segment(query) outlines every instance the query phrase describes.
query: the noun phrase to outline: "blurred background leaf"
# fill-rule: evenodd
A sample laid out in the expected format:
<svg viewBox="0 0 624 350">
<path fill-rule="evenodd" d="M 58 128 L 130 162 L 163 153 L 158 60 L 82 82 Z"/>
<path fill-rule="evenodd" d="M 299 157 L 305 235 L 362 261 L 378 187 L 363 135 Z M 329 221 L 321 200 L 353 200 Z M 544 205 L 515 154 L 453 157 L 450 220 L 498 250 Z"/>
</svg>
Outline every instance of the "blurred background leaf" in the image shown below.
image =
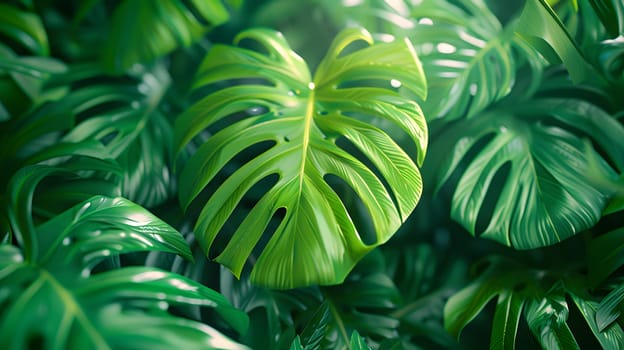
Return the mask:
<svg viewBox="0 0 624 350">
<path fill-rule="evenodd" d="M 109 34 L 109 39 L 102 55 L 105 66 L 112 71 L 122 72 L 130 68 L 133 64 L 150 62 L 169 53 L 179 47 L 187 47 L 207 33 L 213 27 L 219 25 L 228 20 L 228 11 L 221 0 L 161 1 L 141 1 L 127 0 L 122 2 L 116 7 L 111 19 L 111 30 Z"/>
</svg>

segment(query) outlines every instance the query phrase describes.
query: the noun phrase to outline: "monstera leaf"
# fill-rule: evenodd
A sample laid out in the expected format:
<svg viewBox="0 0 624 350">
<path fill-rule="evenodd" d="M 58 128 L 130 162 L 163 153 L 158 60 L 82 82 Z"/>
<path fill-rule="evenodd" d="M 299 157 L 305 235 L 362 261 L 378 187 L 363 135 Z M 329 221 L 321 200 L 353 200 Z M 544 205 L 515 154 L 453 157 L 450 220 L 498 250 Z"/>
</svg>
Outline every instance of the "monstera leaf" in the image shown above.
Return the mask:
<svg viewBox="0 0 624 350">
<path fill-rule="evenodd" d="M 304 61 L 290 49 L 280 33 L 259 29 L 240 33 L 235 42 L 254 44 L 266 53 L 253 51 L 242 47 L 216 46 L 210 51 L 198 73 L 197 88 L 225 87 L 207 95 L 178 119 L 175 128 L 178 152 L 205 128 L 225 125 L 200 146 L 186 164 L 180 176 L 180 200 L 186 208 L 232 159 L 254 145 L 270 145 L 269 149 L 249 159 L 222 182 L 206 202 L 196 224 L 195 232 L 207 253 L 221 229 L 246 193 L 261 180 L 277 176 L 276 184 L 268 188 L 242 221 L 225 247 L 216 259 L 238 275 L 278 209 L 284 215 L 276 229 L 266 233 L 268 241 L 257 260 L 251 274 L 251 280 L 264 285 L 285 288 L 315 283 L 328 284 L 340 282 L 359 259 L 374 247 L 389 239 L 415 207 L 421 192 L 421 178 L 417 167 L 423 160 L 427 143 L 427 131 L 424 118 L 417 104 L 399 94 L 395 87 L 401 86 L 424 98 L 426 87 L 421 65 L 409 41 L 374 43 L 369 33 L 361 29 L 348 29 L 338 35 L 312 79 Z M 330 175 L 346 184 L 362 202 L 374 231 L 374 238 L 365 244 L 344 203 L 326 180 Z M 379 125 L 393 125 L 410 137 L 417 148 L 410 156 Z M 370 45 L 358 50 L 349 44 L 362 41 Z"/>
<path fill-rule="evenodd" d="M 33 153 L 24 162 L 34 163 L 56 158 L 80 154 L 117 161 L 124 171 L 122 187 L 123 196 L 143 206 L 152 207 L 163 202 L 173 194 L 173 178 L 170 171 L 172 135 L 172 126 L 160 109 L 160 104 L 170 82 L 169 74 L 160 66 L 155 66 L 150 71 L 138 66 L 122 79 L 110 79 L 105 83 L 100 82 L 92 83 L 104 75 L 99 67 L 91 65 L 76 66 L 68 73 L 55 76 L 50 82 L 51 86 L 81 85 L 79 89 L 70 89 L 61 99 L 45 106 L 34 115 L 41 114 L 47 125 L 35 124 L 41 133 L 54 131 L 62 125 L 64 133 L 57 139 L 49 140 L 45 147 L 29 152 L 20 149 L 22 154 Z M 37 134 L 30 138 L 20 137 L 21 143 L 15 142 L 11 143 L 20 145 L 41 135 Z M 74 118 L 67 118 L 68 114 Z"/>
<path fill-rule="evenodd" d="M 106 65 L 110 68 L 117 71 L 123 71 L 129 68 L 134 64 L 146 62 L 167 54 L 179 47 L 186 47 L 198 40 L 213 27 L 226 21 L 229 15 L 221 0 L 199 0 L 183 1 L 179 0 L 149 1 L 140 1 L 126 0 L 116 8 L 112 18 L 112 24 L 103 57 Z"/>
<path fill-rule="evenodd" d="M 530 48 L 514 34 L 515 22 L 505 25 L 501 24 L 484 1 L 460 0 L 457 5 L 444 1 L 421 1 L 412 7 L 412 15 L 417 22 L 411 32 L 410 36 L 426 70 L 429 87 L 429 99 L 421 104 L 428 119 L 443 118 L 450 120 L 464 117 L 473 117 L 491 104 L 505 97 L 517 82 L 516 72 L 528 61 L 531 81 L 539 81 L 536 77 L 541 73 L 542 62 L 537 53 Z"/>
<path fill-rule="evenodd" d="M 507 258 L 491 257 L 485 263 L 484 271 L 468 285 L 449 299 L 444 309 L 445 326 L 450 333 L 458 337 L 465 326 L 477 316 L 492 299 L 497 299 L 490 342 L 490 349 L 514 349 L 520 321 L 523 316 L 529 328 L 544 349 L 580 349 L 577 341 L 571 331 L 569 325 L 570 303 L 565 296 L 571 300 L 585 320 L 587 326 L 603 349 L 618 349 L 624 338 L 624 332 L 619 324 L 612 324 L 609 328 L 600 329 L 596 321 L 596 312 L 599 303 L 590 295 L 584 283 L 586 276 L 570 271 L 561 277 L 553 270 L 534 269 Z"/>
<path fill-rule="evenodd" d="M 519 249 L 528 249 L 554 244 L 593 226 L 599 219 L 610 195 L 608 191 L 596 187 L 584 174 L 596 172 L 590 166 L 600 167 L 599 172 L 615 176 L 614 170 L 605 164 L 607 160 L 622 170 L 624 155 L 617 145 L 624 137 L 624 128 L 614 118 L 590 103 L 572 99 L 537 99 L 523 102 L 524 106 L 516 106 L 512 109 L 494 109 L 473 120 L 460 121 L 440 135 L 437 151 L 449 155 L 440 167 L 439 185 L 444 184 L 459 167 L 460 177 L 454 191 L 451 216 L 474 235 L 479 235 Z M 590 146 L 588 152 L 584 137 L 590 137 L 604 152 L 603 156 Z"/>
<path fill-rule="evenodd" d="M 525 6 L 520 16 L 517 30 L 518 34 L 530 43 L 540 49 L 541 53 L 547 56 L 550 60 L 556 62 L 560 59 L 568 70 L 572 79 L 577 82 L 596 80 L 596 71 L 591 68 L 583 56 L 583 55 L 557 15 L 550 6 L 546 0 L 531 0 L 526 2 Z M 552 51 L 544 48 L 544 43 L 552 47 Z"/>
<path fill-rule="evenodd" d="M 245 349 L 205 324 L 168 312 L 170 306 L 194 305 L 213 308 L 230 326 L 240 332 L 245 331 L 247 319 L 244 313 L 233 308 L 223 296 L 194 281 L 166 271 L 148 267 L 125 267 L 108 270 L 100 266 L 103 261 L 126 253 L 156 250 L 174 253 L 190 258 L 190 252 L 181 235 L 171 227 L 141 207 L 121 197 L 94 196 L 44 223 L 36 225 L 30 211 L 34 188 L 40 180 L 56 171 L 52 168 L 41 166 L 26 167 L 17 174 L 11 186 L 9 216 L 19 245 L 0 244 L 0 346 L 5 349 L 44 348 L 83 349 L 133 349 L 152 348 Z"/>
</svg>

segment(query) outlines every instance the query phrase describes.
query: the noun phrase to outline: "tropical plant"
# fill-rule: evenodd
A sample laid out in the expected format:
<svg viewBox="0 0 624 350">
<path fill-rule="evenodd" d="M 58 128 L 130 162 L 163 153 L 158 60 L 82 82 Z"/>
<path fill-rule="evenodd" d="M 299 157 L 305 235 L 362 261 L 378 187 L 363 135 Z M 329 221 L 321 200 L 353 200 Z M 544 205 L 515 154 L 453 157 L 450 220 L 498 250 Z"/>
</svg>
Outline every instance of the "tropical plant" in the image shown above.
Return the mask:
<svg viewBox="0 0 624 350">
<path fill-rule="evenodd" d="M 525 0 L 511 4 L 489 0 L 201 1 L 82 1 L 9 0 L 0 5 L 0 343 L 2 349 L 212 348 L 217 349 L 466 349 L 479 348 L 620 349 L 624 341 L 624 257 L 624 3 L 619 0 Z"/>
</svg>

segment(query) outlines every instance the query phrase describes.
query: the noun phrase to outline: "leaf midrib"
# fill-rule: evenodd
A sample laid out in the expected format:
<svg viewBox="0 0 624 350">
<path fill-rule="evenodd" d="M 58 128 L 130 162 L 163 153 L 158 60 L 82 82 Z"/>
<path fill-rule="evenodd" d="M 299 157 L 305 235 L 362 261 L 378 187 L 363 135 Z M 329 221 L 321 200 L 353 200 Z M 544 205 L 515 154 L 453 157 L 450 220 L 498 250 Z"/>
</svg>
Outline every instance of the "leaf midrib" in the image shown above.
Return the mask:
<svg viewBox="0 0 624 350">
<path fill-rule="evenodd" d="M 42 268 L 40 271 L 41 275 L 41 279 L 47 280 L 68 307 L 66 310 L 72 313 L 79 323 L 83 325 L 84 329 L 89 335 L 97 349 L 111 349 L 104 339 L 98 332 L 95 327 L 84 313 L 82 309 L 71 293 L 48 272 Z"/>
<path fill-rule="evenodd" d="M 310 88 L 310 92 L 307 99 L 306 105 L 306 109 L 304 117 L 303 126 L 303 132 L 301 161 L 298 175 L 299 177 L 299 188 L 297 201 L 298 203 L 303 192 L 303 182 L 305 174 L 305 170 L 307 159 L 307 154 L 310 141 L 310 135 L 314 118 L 314 110 L 315 92 L 314 88 Z"/>
<path fill-rule="evenodd" d="M 19 299 L 14 303 L 13 310 L 21 308 L 20 304 L 26 305 L 27 303 L 32 302 L 32 297 L 37 294 L 40 289 L 48 283 L 62 300 L 65 307 L 65 312 L 71 315 L 82 325 L 84 329 L 93 341 L 96 349 L 111 349 L 103 337 L 98 332 L 95 326 L 93 325 L 71 293 L 49 272 L 42 267 L 28 264 L 21 265 L 27 269 L 28 267 L 37 269 L 39 273 L 39 277 L 22 292 Z M 64 324 L 68 317 L 63 317 L 62 324 Z M 63 326 L 60 324 L 59 329 Z"/>
</svg>

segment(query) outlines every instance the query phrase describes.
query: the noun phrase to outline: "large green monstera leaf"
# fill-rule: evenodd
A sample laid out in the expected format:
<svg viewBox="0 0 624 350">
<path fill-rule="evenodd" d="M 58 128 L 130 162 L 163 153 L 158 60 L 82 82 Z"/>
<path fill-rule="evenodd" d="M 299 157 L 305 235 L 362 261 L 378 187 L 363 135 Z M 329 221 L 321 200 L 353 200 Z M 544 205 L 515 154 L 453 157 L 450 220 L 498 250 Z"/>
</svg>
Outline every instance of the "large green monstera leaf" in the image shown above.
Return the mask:
<svg viewBox="0 0 624 350">
<path fill-rule="evenodd" d="M 216 238 L 237 207 L 244 206 L 244 199 L 252 187 L 264 179 L 278 178 L 274 184 L 260 189 L 260 197 L 235 227 L 235 231 L 216 259 L 239 275 L 259 241 L 266 242 L 251 272 L 252 280 L 263 285 L 286 288 L 316 283 L 329 284 L 340 282 L 359 259 L 374 247 L 389 239 L 414 208 L 420 196 L 422 184 L 417 165 L 423 161 L 427 145 L 427 131 L 424 118 L 418 105 L 399 93 L 405 91 L 425 98 L 426 85 L 421 65 L 408 40 L 375 43 L 368 31 L 353 28 L 341 32 L 335 39 L 313 78 L 303 59 L 291 50 L 281 33 L 260 29 L 243 32 L 235 40 L 239 47 L 218 45 L 212 48 L 199 71 L 196 87 L 209 93 L 178 119 L 175 128 L 178 153 L 206 129 L 211 133 L 186 163 L 180 175 L 180 197 L 185 209 L 210 184 L 214 184 L 220 174 L 226 175 L 204 204 L 194 230 L 208 255 Z M 363 204 L 352 211 L 329 184 L 328 177 L 339 178 Z M 366 241 L 351 219 L 358 209 L 366 215 L 374 232 L 374 238 Z M 258 144 L 267 149 L 243 160 L 244 164 L 233 172 L 228 172 L 228 163 L 235 157 L 243 157 Z M 410 140 L 404 150 L 387 132 L 392 129 L 393 137 Z M 265 230 L 273 217 L 280 220 L 276 228 Z M 254 45 L 259 51 L 244 48 L 243 44 Z"/>
<path fill-rule="evenodd" d="M 624 164 L 624 155 L 618 145 L 624 138 L 624 128 L 606 112 L 587 102 L 570 98 L 544 98 L 526 101 L 512 109 L 494 109 L 474 119 L 463 120 L 446 129 L 432 147 L 447 155 L 439 168 L 439 186 L 459 173 L 459 179 L 454 190 L 451 215 L 474 235 L 495 240 L 518 249 L 530 249 L 554 244 L 593 226 L 600 218 L 610 194 L 609 190 L 596 187 L 588 175 L 594 172 L 616 177 L 608 162 L 620 172 Z M 595 143 L 599 152 L 588 142 L 588 138 Z"/>
</svg>

